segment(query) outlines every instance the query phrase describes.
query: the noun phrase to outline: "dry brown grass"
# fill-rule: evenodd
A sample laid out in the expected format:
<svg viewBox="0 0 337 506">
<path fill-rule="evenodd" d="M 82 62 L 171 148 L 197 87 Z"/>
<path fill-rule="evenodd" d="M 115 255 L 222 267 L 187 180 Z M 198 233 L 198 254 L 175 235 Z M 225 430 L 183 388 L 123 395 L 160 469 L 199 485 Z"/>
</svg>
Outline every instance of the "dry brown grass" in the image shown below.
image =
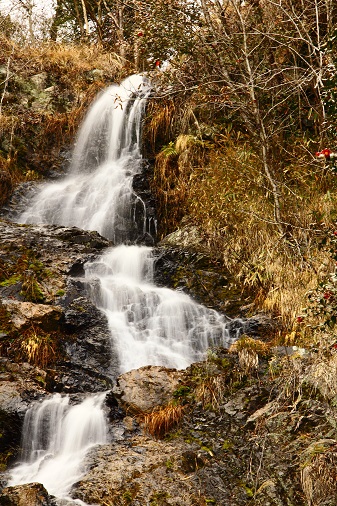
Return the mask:
<svg viewBox="0 0 337 506">
<path fill-rule="evenodd" d="M 63 163 L 60 155 L 61 149 L 70 145 L 87 108 L 99 91 L 108 83 L 117 82 L 129 73 L 128 64 L 111 51 L 106 51 L 97 45 L 77 45 L 55 43 L 51 41 L 23 47 L 0 34 L 0 43 L 2 50 L 0 56 L 0 65 L 7 69 L 6 84 L 2 91 L 1 100 L 0 142 L 4 150 L 0 159 L 0 170 L 9 174 L 8 178 L 14 185 L 24 180 L 42 177 L 52 166 L 54 170 Z M 35 96 L 29 91 L 32 84 L 31 77 L 43 73 L 47 76 L 47 82 L 52 110 L 43 109 L 43 105 L 35 107 Z M 0 205 L 6 201 L 9 193 L 3 188 Z M 33 100 L 33 106 L 29 106 L 29 100 Z"/>
<path fill-rule="evenodd" d="M 166 144 L 171 137 L 174 118 L 176 113 L 175 105 L 173 100 L 168 99 L 160 102 L 154 100 L 150 101 L 147 110 L 147 117 L 145 127 L 145 137 L 150 143 L 151 148 L 155 151 L 157 144 Z"/>
<path fill-rule="evenodd" d="M 163 148 L 156 158 L 152 186 L 152 190 L 156 196 L 158 206 L 158 210 L 161 218 L 159 224 L 159 236 L 163 237 L 169 232 L 176 229 L 182 218 L 188 211 L 188 200 L 190 192 L 191 180 L 194 176 L 195 171 L 202 165 L 204 156 L 204 148 L 203 144 L 196 136 L 180 134 L 174 143 L 172 142 Z"/>
<path fill-rule="evenodd" d="M 43 369 L 55 361 L 57 353 L 56 345 L 50 335 L 33 328 L 24 334 L 24 338 L 21 343 L 21 351 L 24 358 L 25 356 L 29 363 Z"/>
<path fill-rule="evenodd" d="M 57 74 L 64 73 L 67 78 L 75 78 L 74 82 L 85 72 L 97 68 L 101 69 L 103 73 L 113 76 L 122 71 L 126 63 L 121 57 L 110 51 L 105 51 L 98 45 L 63 44 L 50 41 L 44 42 L 37 45 L 29 45 L 22 47 L 0 33 L 0 41 L 2 49 L 2 58 L 4 59 L 13 53 L 16 61 L 21 64 L 19 69 L 22 71 L 26 70 L 27 74 L 32 75 L 37 72 L 48 70 Z"/>
<path fill-rule="evenodd" d="M 337 441 L 330 439 L 324 439 L 315 442 L 310 445 L 302 455 L 303 463 L 301 473 L 301 480 L 302 488 L 308 502 L 308 506 L 319 506 L 325 504 L 337 504 L 337 490 L 336 486 L 337 478 Z"/>
<path fill-rule="evenodd" d="M 188 216 L 190 223 L 197 226 L 205 248 L 231 272 L 244 291 L 254 298 L 249 314 L 263 311 L 278 318 L 281 324 L 280 341 L 288 334 L 295 331 L 297 317 L 306 303 L 306 294 L 319 284 L 331 266 L 327 253 L 319 249 L 319 242 L 336 218 L 334 203 L 337 190 L 335 178 L 329 173 L 322 177 L 322 168 L 298 148 L 296 163 L 291 158 L 288 165 L 284 164 L 283 174 L 279 176 L 282 182 L 282 216 L 286 233 L 282 237 L 275 225 L 272 196 L 264 177 L 260 161 L 244 135 L 240 136 L 229 128 L 223 133 L 213 134 L 213 140 L 200 141 L 198 135 L 204 125 L 191 126 L 191 109 L 187 104 L 185 110 L 190 122 L 190 130 L 196 130 L 195 136 L 185 134 L 168 143 L 156 158 L 153 186 L 159 205 L 159 233 L 160 238 L 179 228 L 182 218 Z M 164 108 L 161 115 L 167 119 L 166 130 L 188 131 L 188 125 L 183 126 L 184 110 L 176 113 L 168 119 Z M 180 146 L 179 138 L 196 139 L 195 143 Z M 303 336 L 296 329 L 295 341 Z M 160 128 L 152 134 L 160 137 Z"/>
<path fill-rule="evenodd" d="M 166 406 L 147 414 L 144 414 L 142 418 L 144 429 L 152 436 L 156 438 L 161 438 L 163 437 L 180 423 L 182 419 L 184 411 L 184 406 L 171 404 Z"/>
<path fill-rule="evenodd" d="M 159 203 L 160 238 L 179 228 L 182 219 L 187 216 L 190 224 L 198 226 L 199 236 L 203 238 L 203 246 L 229 269 L 237 282 L 253 299 L 249 314 L 263 311 L 278 318 L 281 324 L 280 341 L 291 334 L 295 342 L 304 336 L 296 327 L 296 319 L 306 304 L 306 293 L 320 283 L 329 270 L 328 253 L 319 249 L 319 242 L 329 228 L 334 226 L 336 215 L 334 202 L 337 194 L 336 178 L 331 172 L 322 170 L 322 164 L 314 158 L 315 147 L 298 138 L 291 140 L 283 154 L 275 153 L 273 169 L 280 188 L 281 214 L 285 233 L 281 236 L 275 223 L 273 197 L 260 160 L 249 136 L 237 125 L 226 122 L 227 118 L 217 116 L 216 109 L 210 110 L 210 103 L 207 107 L 200 91 L 186 96 L 183 102 L 178 98 L 170 102 L 170 108 L 157 101 L 153 118 L 152 144 L 174 148 L 169 157 L 166 148 L 157 155 L 153 188 Z M 197 150 L 185 149 L 178 154 L 178 133 L 193 136 L 201 142 Z M 184 155 L 189 163 L 183 162 Z"/>
<path fill-rule="evenodd" d="M 8 342 L 1 351 L 5 355 L 15 359 L 17 361 L 26 361 L 32 365 L 44 369 L 47 367 L 52 365 L 60 354 L 60 351 L 57 336 L 47 333 L 39 327 L 32 326 L 27 329 L 18 337 L 13 338 L 8 347 Z"/>
<path fill-rule="evenodd" d="M 210 408 L 215 411 L 217 411 L 221 404 L 224 397 L 224 393 L 226 388 L 226 376 L 221 374 L 212 376 L 211 375 L 200 382 L 197 386 L 194 392 L 195 398 L 197 402 L 201 402 L 204 409 Z"/>
<path fill-rule="evenodd" d="M 230 346 L 229 351 L 231 353 L 237 353 L 239 360 L 239 365 L 241 370 L 244 375 L 248 375 L 253 373 L 258 369 L 259 361 L 259 356 L 264 357 L 268 356 L 270 353 L 270 344 L 261 341 L 257 339 L 254 339 L 246 335 L 242 335 L 235 343 Z"/>
</svg>

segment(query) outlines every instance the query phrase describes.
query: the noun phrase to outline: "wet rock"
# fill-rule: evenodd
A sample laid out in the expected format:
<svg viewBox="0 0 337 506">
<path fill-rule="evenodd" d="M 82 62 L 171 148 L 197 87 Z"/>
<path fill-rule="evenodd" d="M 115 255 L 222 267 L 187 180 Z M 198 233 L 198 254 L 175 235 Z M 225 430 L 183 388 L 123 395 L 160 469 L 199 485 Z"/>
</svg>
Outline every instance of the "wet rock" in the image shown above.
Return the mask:
<svg viewBox="0 0 337 506">
<path fill-rule="evenodd" d="M 153 167 L 144 160 L 141 172 L 135 175 L 133 179 L 132 185 L 135 192 L 142 200 L 142 205 L 146 210 L 146 222 L 143 221 L 144 217 L 143 209 L 140 209 L 139 215 L 142 219 L 138 224 L 138 229 L 145 232 L 138 235 L 135 239 L 137 244 L 143 244 L 149 246 L 153 246 L 156 239 L 157 228 L 156 205 L 150 186 L 150 182 L 152 175 Z"/>
<path fill-rule="evenodd" d="M 128 413 L 138 414 L 142 412 L 150 412 L 156 407 L 167 404 L 172 398 L 174 391 L 178 388 L 181 377 L 181 373 L 174 369 L 169 369 L 159 366 L 146 366 L 139 369 L 133 370 L 118 377 L 116 384 L 112 391 L 122 408 Z"/>
<path fill-rule="evenodd" d="M 61 389 L 68 392 L 102 391 L 110 388 L 119 372 L 119 364 L 112 344 L 106 316 L 99 310 L 83 295 L 77 293 L 77 297 L 65 304 L 61 301 L 64 306 L 64 327 L 69 338 L 65 343 L 66 354 L 69 358 L 69 364 L 61 364 L 58 368 L 57 380 L 58 387 L 54 386 L 56 390 Z"/>
<path fill-rule="evenodd" d="M 20 184 L 8 195 L 2 204 L 0 211 L 0 216 L 1 216 L 7 219 L 11 219 L 16 220 L 27 208 L 32 198 L 35 194 L 39 188 L 39 184 L 35 181 L 28 181 Z"/>
<path fill-rule="evenodd" d="M 191 296 L 198 302 L 232 317 L 240 316 L 240 308 L 244 302 L 244 295 L 242 295 L 242 287 L 237 286 L 229 273 L 217 261 L 210 259 L 209 255 L 200 250 L 188 249 L 180 247 L 171 247 L 165 246 L 162 241 L 159 246 L 155 248 L 154 253 L 156 259 L 154 277 L 155 283 L 161 286 L 167 286 L 171 288 L 182 290 Z"/>
<path fill-rule="evenodd" d="M 8 487 L 2 490 L 0 497 L 0 506 L 50 506 L 55 505 L 51 497 L 41 483 L 31 483 L 30 484 L 20 485 L 13 487 Z"/>
<path fill-rule="evenodd" d="M 45 386 L 48 391 L 82 392 L 86 390 L 90 392 L 106 390 L 111 387 L 113 377 L 118 375 L 118 365 L 111 342 L 106 317 L 89 301 L 84 277 L 84 264 L 99 255 L 102 248 L 112 244 L 96 232 L 84 231 L 75 227 L 70 228 L 54 226 L 20 225 L 2 219 L 0 223 L 0 262 L 3 267 L 0 274 L 0 294 L 2 301 L 0 312 L 2 336 L 0 342 L 2 351 L 9 356 L 17 356 L 21 346 L 20 334 L 32 331 L 36 334 L 50 333 L 57 346 L 57 355 L 50 370 Z M 26 300 L 32 293 L 24 290 L 24 284 L 30 271 L 32 285 L 43 299 L 43 305 L 36 300 Z M 15 348 L 15 342 L 19 348 Z"/>
</svg>

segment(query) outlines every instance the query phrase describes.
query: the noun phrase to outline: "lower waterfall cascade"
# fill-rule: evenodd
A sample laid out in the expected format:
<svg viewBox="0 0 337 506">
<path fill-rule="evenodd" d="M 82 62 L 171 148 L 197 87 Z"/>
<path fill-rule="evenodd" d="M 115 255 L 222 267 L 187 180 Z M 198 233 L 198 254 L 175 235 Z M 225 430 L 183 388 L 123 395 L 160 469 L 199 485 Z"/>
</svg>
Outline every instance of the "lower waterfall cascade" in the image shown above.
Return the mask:
<svg viewBox="0 0 337 506">
<path fill-rule="evenodd" d="M 81 478 L 82 474 L 81 464 L 88 450 L 96 444 L 104 444 L 107 440 L 107 425 L 102 407 L 105 397 L 105 393 L 88 397 L 82 403 L 73 406 L 69 406 L 69 397 L 56 394 L 40 403 L 33 404 L 26 413 L 24 422 L 22 438 L 23 443 L 22 454 L 23 462 L 13 470 L 9 486 L 33 482 L 38 482 L 43 484 L 49 493 L 61 497 L 67 497 L 69 491 L 74 482 Z"/>
<path fill-rule="evenodd" d="M 204 357 L 207 349 L 213 346 L 228 346 L 239 336 L 229 331 L 229 318 L 197 303 L 185 293 L 157 286 L 153 282 L 154 257 L 152 248 L 136 244 L 144 234 L 149 233 L 145 202 L 134 192 L 132 185 L 133 177 L 142 171 L 141 140 L 142 119 L 151 87 L 146 77 L 135 74 L 118 85 L 111 86 L 98 97 L 91 107 L 78 134 L 68 175 L 63 180 L 45 184 L 33 199 L 31 205 L 17 220 L 21 223 L 56 224 L 97 231 L 115 244 L 95 260 L 85 265 L 85 284 L 88 296 L 107 317 L 114 349 L 118 354 L 121 373 L 147 365 L 159 365 L 179 369 L 183 369 Z M 38 481 L 51 493 L 60 499 L 71 496 L 71 486 L 84 474 L 81 464 L 88 449 L 94 445 L 107 443 L 107 425 L 103 408 L 105 394 L 89 395 L 81 404 L 71 405 L 68 396 L 56 394 L 27 410 L 24 424 L 21 462 L 11 471 L 10 486 Z"/>
</svg>

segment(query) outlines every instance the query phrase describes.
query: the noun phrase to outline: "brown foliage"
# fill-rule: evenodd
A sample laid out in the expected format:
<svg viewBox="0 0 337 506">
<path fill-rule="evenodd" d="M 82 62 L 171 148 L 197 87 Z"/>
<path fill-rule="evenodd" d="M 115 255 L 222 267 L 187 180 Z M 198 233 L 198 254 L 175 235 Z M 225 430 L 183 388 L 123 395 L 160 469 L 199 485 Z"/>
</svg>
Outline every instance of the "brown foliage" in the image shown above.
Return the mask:
<svg viewBox="0 0 337 506">
<path fill-rule="evenodd" d="M 147 432 L 151 435 L 156 438 L 162 438 L 170 431 L 180 423 L 183 417 L 184 407 L 180 405 L 171 405 L 173 404 L 163 407 L 148 414 L 144 414 L 143 419 L 144 427 Z"/>
<path fill-rule="evenodd" d="M 47 333 L 39 327 L 32 325 L 18 336 L 14 337 L 9 340 L 4 340 L 1 344 L 0 349 L 2 354 L 11 358 L 17 361 L 25 361 L 35 366 L 43 369 L 55 363 L 55 361 L 61 354 L 58 335 Z"/>
</svg>

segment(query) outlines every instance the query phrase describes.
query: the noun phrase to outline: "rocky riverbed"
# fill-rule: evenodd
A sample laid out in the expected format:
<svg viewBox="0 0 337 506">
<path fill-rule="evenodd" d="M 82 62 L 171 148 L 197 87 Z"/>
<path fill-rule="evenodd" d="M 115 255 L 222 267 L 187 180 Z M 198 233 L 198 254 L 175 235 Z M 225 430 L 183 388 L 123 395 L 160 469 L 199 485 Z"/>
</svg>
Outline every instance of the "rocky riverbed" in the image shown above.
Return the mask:
<svg viewBox="0 0 337 506">
<path fill-rule="evenodd" d="M 157 367 L 144 367 L 119 376 L 118 361 L 111 342 L 105 317 L 88 299 L 83 274 L 83 263 L 94 259 L 111 243 L 94 232 L 55 226 L 20 225 L 4 220 L 0 222 L 1 311 L 0 448 L 3 472 L 0 504 L 16 506 L 46 506 L 59 503 L 39 484 L 6 487 L 6 469 L 18 457 L 23 417 L 30 404 L 54 393 L 69 394 L 73 403 L 79 402 L 84 393 L 106 391 L 105 411 L 109 424 L 109 442 L 91 450 L 83 463 L 86 470 L 81 480 L 73 486 L 71 494 L 89 504 L 110 505 L 206 505 L 239 506 L 247 504 L 277 506 L 306 504 L 332 506 L 336 503 L 335 477 L 337 446 L 336 378 L 337 366 L 336 356 L 331 352 L 319 357 L 315 352 L 272 346 L 269 341 L 273 333 L 272 323 L 264 317 L 242 320 L 246 336 L 229 350 L 215 349 L 209 352 L 206 360 L 181 371 Z M 192 278 L 186 266 L 188 253 L 175 253 L 170 244 L 166 259 L 163 245 L 158 252 L 158 266 L 166 270 L 156 273 L 157 280 L 163 279 L 173 286 L 177 281 L 177 269 L 169 268 L 175 255 L 185 257 L 180 271 L 187 282 Z M 214 274 L 198 256 L 200 276 L 204 270 L 209 280 Z M 40 353 L 34 355 L 27 344 L 36 342 Z"/>
</svg>

